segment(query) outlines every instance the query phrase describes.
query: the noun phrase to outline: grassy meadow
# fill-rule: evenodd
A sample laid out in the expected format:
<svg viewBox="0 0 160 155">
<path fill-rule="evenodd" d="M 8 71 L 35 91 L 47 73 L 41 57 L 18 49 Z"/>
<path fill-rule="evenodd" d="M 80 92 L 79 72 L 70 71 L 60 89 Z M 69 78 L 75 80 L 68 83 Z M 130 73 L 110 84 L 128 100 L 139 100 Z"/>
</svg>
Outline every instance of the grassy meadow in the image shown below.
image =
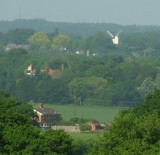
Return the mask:
<svg viewBox="0 0 160 155">
<path fill-rule="evenodd" d="M 85 140 L 83 141 L 90 140 L 96 140 L 100 137 L 102 137 L 103 133 L 69 133 L 67 134 L 71 135 L 71 137 L 75 140 Z"/>
<path fill-rule="evenodd" d="M 96 106 L 85 106 L 83 105 L 79 106 L 79 105 L 75 107 L 75 105 L 61 105 L 47 104 L 43 104 L 44 107 L 50 107 L 54 109 L 60 113 L 62 114 L 62 118 L 65 120 L 69 120 L 71 118 L 75 117 L 75 111 L 76 113 L 76 117 L 80 117 L 87 118 L 95 119 L 100 122 L 102 123 L 109 122 L 113 121 L 114 118 L 118 113 L 121 110 L 127 109 L 128 108 L 120 107 L 114 107 Z M 67 133 L 75 140 L 84 140 L 82 141 L 91 140 L 96 140 L 99 138 L 97 137 L 102 137 L 103 133 L 88 132 L 86 133 L 82 132 L 80 133 Z M 39 106 L 39 103 L 34 103 L 33 106 Z"/>
<path fill-rule="evenodd" d="M 109 122 L 113 121 L 114 116 L 121 110 L 126 109 L 123 107 L 113 107 L 97 106 L 88 106 L 80 105 L 75 107 L 74 105 L 60 105 L 48 104 L 44 104 L 44 107 L 50 107 L 54 109 L 60 113 L 62 114 L 62 118 L 65 120 L 69 120 L 71 118 L 76 117 L 74 116 L 79 117 L 95 119 L 100 122 Z M 34 104 L 34 106 L 38 106 L 38 104 Z"/>
</svg>

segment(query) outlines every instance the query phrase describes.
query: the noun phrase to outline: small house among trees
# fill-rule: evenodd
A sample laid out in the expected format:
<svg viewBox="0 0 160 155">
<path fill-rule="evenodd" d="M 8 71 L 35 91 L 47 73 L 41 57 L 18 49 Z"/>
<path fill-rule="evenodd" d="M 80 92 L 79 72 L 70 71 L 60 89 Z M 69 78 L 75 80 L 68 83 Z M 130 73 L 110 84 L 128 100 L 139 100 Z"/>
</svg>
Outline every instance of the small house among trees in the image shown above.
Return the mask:
<svg viewBox="0 0 160 155">
<path fill-rule="evenodd" d="M 31 63 L 28 67 L 27 71 L 27 75 L 31 76 L 34 75 L 35 75 L 36 71 L 37 70 L 33 69 L 33 65 Z"/>
<path fill-rule="evenodd" d="M 30 45 L 20 45 L 12 44 L 8 44 L 5 48 L 6 53 L 7 52 L 13 49 L 20 48 L 27 50 L 31 49 L 30 48 Z"/>
<path fill-rule="evenodd" d="M 40 103 L 39 107 L 35 107 L 34 110 L 34 112 L 36 112 L 38 116 L 38 121 L 40 125 L 40 127 L 49 128 L 50 128 L 53 122 L 53 121 L 57 121 L 61 120 L 61 114 L 59 113 L 55 110 L 51 108 L 43 107 L 43 105 L 44 104 Z"/>
</svg>

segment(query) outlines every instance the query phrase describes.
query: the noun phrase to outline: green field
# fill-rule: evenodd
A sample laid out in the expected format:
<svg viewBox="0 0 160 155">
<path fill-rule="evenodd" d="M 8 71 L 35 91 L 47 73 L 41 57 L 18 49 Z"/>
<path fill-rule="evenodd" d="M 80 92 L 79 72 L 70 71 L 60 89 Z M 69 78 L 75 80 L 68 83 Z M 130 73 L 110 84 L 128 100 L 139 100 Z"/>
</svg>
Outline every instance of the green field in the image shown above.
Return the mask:
<svg viewBox="0 0 160 155">
<path fill-rule="evenodd" d="M 62 118 L 65 120 L 69 120 L 71 118 L 76 117 L 74 116 L 79 117 L 95 119 L 100 122 L 109 122 L 113 121 L 114 116 L 121 110 L 125 109 L 127 108 L 118 107 L 114 107 L 90 106 L 83 106 L 85 105 L 80 106 L 76 106 L 76 109 L 74 105 L 60 105 L 48 104 L 44 104 L 44 107 L 51 107 L 55 109 L 57 111 L 62 114 Z M 38 104 L 34 104 L 34 106 L 38 106 Z"/>
<path fill-rule="evenodd" d="M 83 141 L 88 140 L 96 140 L 100 137 L 102 137 L 103 133 L 69 133 L 67 134 L 71 135 L 71 137 L 75 140 L 85 140 Z"/>
</svg>

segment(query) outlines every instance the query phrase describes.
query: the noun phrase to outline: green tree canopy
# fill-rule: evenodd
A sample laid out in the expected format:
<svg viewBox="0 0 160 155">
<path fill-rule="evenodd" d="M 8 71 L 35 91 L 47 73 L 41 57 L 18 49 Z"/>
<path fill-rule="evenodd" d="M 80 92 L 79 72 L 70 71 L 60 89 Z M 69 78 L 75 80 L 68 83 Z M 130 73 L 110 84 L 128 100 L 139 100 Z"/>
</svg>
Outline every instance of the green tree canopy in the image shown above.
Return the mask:
<svg viewBox="0 0 160 155">
<path fill-rule="evenodd" d="M 67 48 L 71 40 L 68 36 L 63 34 L 61 34 L 57 35 L 57 36 L 53 38 L 53 42 L 51 46 L 51 47 L 56 49 L 60 49 L 63 48 L 61 49 Z"/>
<path fill-rule="evenodd" d="M 63 131 L 53 130 L 49 130 L 43 133 L 40 132 L 40 129 L 32 125 L 33 120 L 31 119 L 31 115 L 33 119 L 37 115 L 33 112 L 33 108 L 25 102 L 16 100 L 15 98 L 4 92 L 0 92 L 0 146 L 0 153 L 3 154 L 38 154 L 42 155 L 45 154 L 62 154 L 67 155 L 71 154 L 72 144 L 72 140 L 70 136 L 68 135 Z"/>
<path fill-rule="evenodd" d="M 28 41 L 31 46 L 36 47 L 49 47 L 50 43 L 50 41 L 48 37 L 45 33 L 41 32 L 36 32 L 31 36 L 29 37 Z"/>
<path fill-rule="evenodd" d="M 102 89 L 107 86 L 107 80 L 104 79 L 100 77 L 96 77 L 92 76 L 93 77 L 76 78 L 72 80 L 69 84 L 69 88 L 71 96 L 74 97 L 79 97 L 83 100 L 87 97 L 94 95 L 96 92 Z"/>
<path fill-rule="evenodd" d="M 156 90 L 153 94 L 148 95 L 145 102 L 139 106 L 132 109 L 127 110 L 120 112 L 118 116 L 115 118 L 108 131 L 105 132 L 103 137 L 93 148 L 90 154 L 120 154 L 118 155 L 127 154 L 135 154 L 139 155 L 148 154 L 156 154 L 160 151 L 159 147 L 160 141 L 160 108 L 159 104 L 160 98 L 160 90 Z"/>
<path fill-rule="evenodd" d="M 149 94 L 153 93 L 155 90 L 156 88 L 157 90 L 158 86 L 156 83 L 154 83 L 152 78 L 151 77 L 147 77 L 147 79 L 146 77 L 140 87 L 137 88 L 140 93 L 143 97 L 145 97 Z"/>
</svg>

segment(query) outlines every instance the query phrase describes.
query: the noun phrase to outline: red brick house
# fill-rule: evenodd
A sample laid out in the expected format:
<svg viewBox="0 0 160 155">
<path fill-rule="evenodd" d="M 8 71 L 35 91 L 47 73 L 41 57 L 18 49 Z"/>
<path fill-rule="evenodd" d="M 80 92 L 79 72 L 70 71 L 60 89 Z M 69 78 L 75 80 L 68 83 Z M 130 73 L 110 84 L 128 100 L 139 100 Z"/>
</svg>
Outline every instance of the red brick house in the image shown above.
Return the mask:
<svg viewBox="0 0 160 155">
<path fill-rule="evenodd" d="M 91 131 L 95 131 L 101 129 L 101 127 L 99 123 L 95 122 L 88 122 L 88 123 L 91 127 Z"/>
<path fill-rule="evenodd" d="M 50 128 L 53 122 L 54 121 L 56 120 L 57 121 L 61 120 L 61 114 L 59 113 L 55 110 L 51 108 L 43 107 L 43 105 L 44 104 L 40 103 L 39 107 L 35 107 L 34 110 L 34 112 L 36 112 L 38 116 L 38 121 L 40 125 L 40 127 L 49 128 Z"/>
</svg>

